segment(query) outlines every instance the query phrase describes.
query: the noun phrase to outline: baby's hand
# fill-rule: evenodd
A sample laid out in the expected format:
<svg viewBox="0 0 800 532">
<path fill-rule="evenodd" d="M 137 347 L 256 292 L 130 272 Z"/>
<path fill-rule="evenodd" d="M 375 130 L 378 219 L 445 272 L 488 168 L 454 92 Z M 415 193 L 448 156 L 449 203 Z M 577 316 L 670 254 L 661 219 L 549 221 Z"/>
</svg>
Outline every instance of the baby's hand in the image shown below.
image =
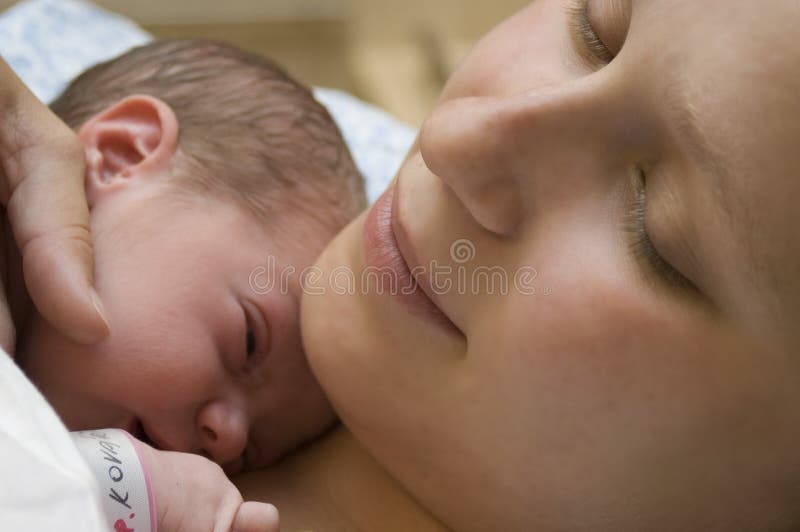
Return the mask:
<svg viewBox="0 0 800 532">
<path fill-rule="evenodd" d="M 144 443 L 136 441 L 142 454 L 147 459 L 157 508 L 159 532 L 195 532 L 199 530 L 212 530 L 216 532 L 277 532 L 279 528 L 278 512 L 274 506 L 258 502 L 244 502 L 238 490 L 226 476 L 220 466 L 204 457 L 186 453 L 157 450 Z"/>
</svg>

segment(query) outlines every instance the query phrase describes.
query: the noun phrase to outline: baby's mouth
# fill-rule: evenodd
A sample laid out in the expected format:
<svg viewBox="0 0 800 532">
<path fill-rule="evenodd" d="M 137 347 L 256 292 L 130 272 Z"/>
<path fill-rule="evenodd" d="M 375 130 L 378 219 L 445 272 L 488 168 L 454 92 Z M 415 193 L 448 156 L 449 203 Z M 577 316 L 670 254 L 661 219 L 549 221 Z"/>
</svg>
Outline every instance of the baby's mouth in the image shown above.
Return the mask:
<svg viewBox="0 0 800 532">
<path fill-rule="evenodd" d="M 129 430 L 129 433 L 136 438 L 146 444 L 156 449 L 160 449 L 160 448 L 149 435 L 143 424 L 140 419 L 136 418 L 133 421 Z"/>
</svg>

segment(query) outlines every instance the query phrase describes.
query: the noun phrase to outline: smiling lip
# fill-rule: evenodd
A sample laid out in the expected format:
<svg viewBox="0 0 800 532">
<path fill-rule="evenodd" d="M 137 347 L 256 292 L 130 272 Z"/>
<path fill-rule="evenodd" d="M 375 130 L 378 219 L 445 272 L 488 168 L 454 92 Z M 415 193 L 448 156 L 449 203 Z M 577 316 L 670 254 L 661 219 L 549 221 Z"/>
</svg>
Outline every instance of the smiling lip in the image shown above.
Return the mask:
<svg viewBox="0 0 800 532">
<path fill-rule="evenodd" d="M 398 299 L 410 313 L 447 329 L 458 330 L 453 323 L 421 288 L 412 274 L 407 261 L 399 247 L 393 226 L 396 218 L 395 200 L 396 196 L 396 186 L 394 182 L 374 204 L 365 221 L 364 232 L 365 257 L 367 264 L 377 269 L 378 275 L 370 277 L 370 281 L 377 277 L 377 290 L 381 293 L 387 293 Z M 380 272 L 390 272 L 389 277 Z"/>
</svg>

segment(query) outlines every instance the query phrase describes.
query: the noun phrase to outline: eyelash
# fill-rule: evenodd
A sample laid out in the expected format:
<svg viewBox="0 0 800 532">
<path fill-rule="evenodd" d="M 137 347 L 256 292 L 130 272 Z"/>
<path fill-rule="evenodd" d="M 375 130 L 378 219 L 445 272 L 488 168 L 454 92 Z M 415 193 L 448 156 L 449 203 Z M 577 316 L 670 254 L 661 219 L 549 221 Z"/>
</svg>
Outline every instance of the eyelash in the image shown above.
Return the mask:
<svg viewBox="0 0 800 532">
<path fill-rule="evenodd" d="M 697 290 L 694 284 L 676 269 L 661 256 L 647 233 L 645 220 L 646 210 L 646 175 L 640 168 L 634 188 L 634 194 L 623 221 L 623 229 L 630 237 L 628 241 L 631 255 L 636 259 L 638 263 L 644 262 L 655 273 L 670 286 L 674 286 L 691 291 Z M 606 64 L 613 60 L 614 56 L 596 33 L 589 19 L 589 0 L 571 0 L 567 7 L 568 20 L 574 35 L 578 36 L 580 42 L 593 59 Z"/>
<path fill-rule="evenodd" d="M 639 169 L 635 183 L 633 184 L 634 192 L 623 219 L 623 231 L 629 235 L 628 244 L 631 255 L 640 263 L 644 262 L 656 275 L 670 286 L 676 287 L 693 292 L 697 291 L 695 285 L 661 256 L 647 233 L 645 220 L 646 212 L 646 176 L 643 170 Z"/>
<path fill-rule="evenodd" d="M 258 333 L 255 326 L 252 321 L 249 311 L 245 309 L 245 343 L 244 347 L 245 351 L 245 361 L 242 368 L 246 373 L 255 370 L 260 364 L 264 354 L 259 351 Z"/>
<path fill-rule="evenodd" d="M 250 326 L 248 324 L 246 332 L 246 352 L 248 359 L 255 351 L 257 346 L 256 341 L 255 335 Z"/>
<path fill-rule="evenodd" d="M 592 59 L 599 61 L 604 64 L 610 63 L 615 57 L 599 37 L 591 24 L 589 17 L 589 0 L 571 0 L 566 9 L 568 19 L 573 35 L 578 36 L 580 43 L 586 51 L 590 54 Z"/>
</svg>

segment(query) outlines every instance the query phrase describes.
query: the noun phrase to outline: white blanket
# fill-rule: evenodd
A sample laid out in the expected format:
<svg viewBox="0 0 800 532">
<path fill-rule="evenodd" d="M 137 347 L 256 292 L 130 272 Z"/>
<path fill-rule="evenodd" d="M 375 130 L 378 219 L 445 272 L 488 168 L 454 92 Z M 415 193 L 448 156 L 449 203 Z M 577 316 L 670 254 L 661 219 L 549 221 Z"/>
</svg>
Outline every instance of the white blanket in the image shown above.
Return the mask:
<svg viewBox="0 0 800 532">
<path fill-rule="evenodd" d="M 5 532 L 52 531 L 94 532 L 102 530 L 103 515 L 98 503 L 99 493 L 95 481 L 73 443 L 66 429 L 50 406 L 4 351 L 0 350 L 0 530 Z"/>
</svg>

